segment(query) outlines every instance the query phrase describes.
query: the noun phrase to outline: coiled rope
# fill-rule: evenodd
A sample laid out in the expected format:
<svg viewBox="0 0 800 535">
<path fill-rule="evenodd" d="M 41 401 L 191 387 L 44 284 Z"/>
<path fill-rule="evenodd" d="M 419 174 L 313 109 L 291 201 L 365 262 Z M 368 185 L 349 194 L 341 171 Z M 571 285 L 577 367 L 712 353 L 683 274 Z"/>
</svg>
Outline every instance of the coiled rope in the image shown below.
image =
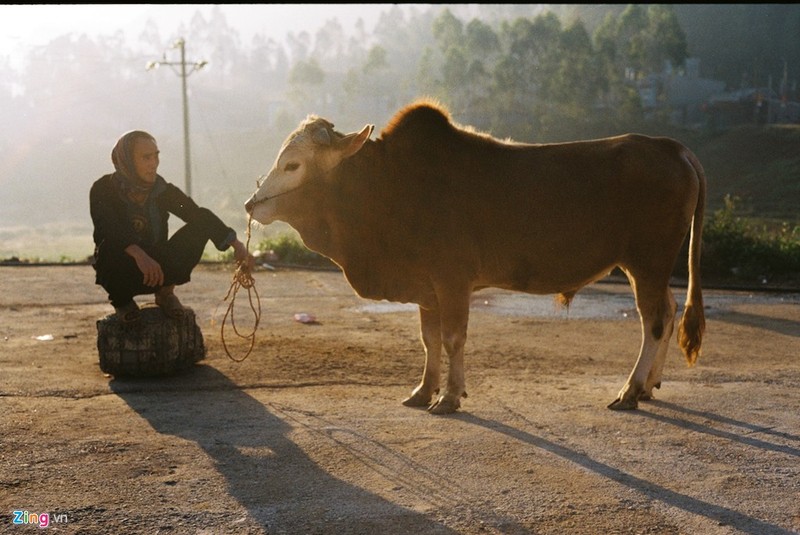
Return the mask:
<svg viewBox="0 0 800 535">
<path fill-rule="evenodd" d="M 255 286 L 255 282 L 246 259 L 237 263 L 237 267 L 233 275 L 231 285 L 223 302 L 231 298 L 222 321 L 220 332 L 221 340 L 227 356 L 235 362 L 242 362 L 247 358 L 254 348 L 256 331 L 260 322 L 261 314 L 260 298 Z M 249 306 L 254 316 L 254 323 L 251 333 L 243 334 L 237 329 L 234 314 L 236 295 L 241 288 L 247 289 Z M 237 358 L 232 355 L 225 338 L 225 328 L 229 318 L 235 334 L 240 338 L 249 341 L 249 347 L 243 357 Z M 246 248 L 249 254 L 252 216 L 248 216 Z"/>
</svg>

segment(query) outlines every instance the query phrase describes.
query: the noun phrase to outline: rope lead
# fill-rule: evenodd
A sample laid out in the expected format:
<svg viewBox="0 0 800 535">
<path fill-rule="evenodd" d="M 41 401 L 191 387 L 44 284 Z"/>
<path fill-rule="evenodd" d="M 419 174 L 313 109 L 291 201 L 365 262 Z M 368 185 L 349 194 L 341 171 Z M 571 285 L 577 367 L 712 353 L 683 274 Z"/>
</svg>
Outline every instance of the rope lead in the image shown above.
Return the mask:
<svg viewBox="0 0 800 535">
<path fill-rule="evenodd" d="M 223 301 L 230 299 L 227 309 L 222 321 L 220 332 L 221 340 L 227 356 L 235 362 L 242 362 L 248 357 L 254 348 L 256 331 L 260 322 L 261 314 L 260 298 L 255 286 L 255 281 L 247 265 L 247 258 L 243 262 L 239 262 L 233 276 L 231 285 Z M 247 289 L 249 306 L 254 315 L 254 324 L 251 332 L 247 334 L 241 334 L 235 324 L 234 310 L 236 295 L 241 288 Z M 229 317 L 235 333 L 238 337 L 249 341 L 249 347 L 242 358 L 237 358 L 232 355 L 225 339 L 225 327 Z M 248 216 L 246 248 L 249 253 L 252 217 Z"/>
</svg>

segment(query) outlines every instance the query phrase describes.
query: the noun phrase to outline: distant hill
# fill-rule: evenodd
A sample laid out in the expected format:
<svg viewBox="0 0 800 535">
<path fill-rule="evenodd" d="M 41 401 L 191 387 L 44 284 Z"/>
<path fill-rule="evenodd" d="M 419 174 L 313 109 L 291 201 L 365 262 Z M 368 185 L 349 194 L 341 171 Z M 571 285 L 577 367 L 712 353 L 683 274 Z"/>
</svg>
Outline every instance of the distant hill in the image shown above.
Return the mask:
<svg viewBox="0 0 800 535">
<path fill-rule="evenodd" d="M 708 178 L 708 212 L 721 207 L 726 193 L 741 198 L 742 213 L 748 217 L 784 220 L 793 224 L 800 224 L 800 125 L 775 125 L 771 126 L 741 126 L 712 137 L 686 143 L 694 150 L 704 167 Z"/>
</svg>

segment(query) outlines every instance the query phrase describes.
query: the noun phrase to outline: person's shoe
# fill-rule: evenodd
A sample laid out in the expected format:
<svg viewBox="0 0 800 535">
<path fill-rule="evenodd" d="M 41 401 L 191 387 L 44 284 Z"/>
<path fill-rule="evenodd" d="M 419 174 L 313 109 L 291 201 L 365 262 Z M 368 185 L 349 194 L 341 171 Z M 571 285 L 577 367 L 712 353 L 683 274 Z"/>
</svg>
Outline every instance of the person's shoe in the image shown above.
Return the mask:
<svg viewBox="0 0 800 535">
<path fill-rule="evenodd" d="M 168 318 L 178 319 L 183 317 L 185 311 L 184 308 L 176 296 L 171 292 L 167 293 L 161 292 L 157 292 L 155 296 L 155 301 L 157 305 Z"/>
<path fill-rule="evenodd" d="M 121 307 L 115 307 L 116 316 L 121 323 L 126 324 L 130 324 L 134 323 L 140 319 L 141 313 L 139 308 L 135 301 L 131 300 L 129 303 Z"/>
</svg>

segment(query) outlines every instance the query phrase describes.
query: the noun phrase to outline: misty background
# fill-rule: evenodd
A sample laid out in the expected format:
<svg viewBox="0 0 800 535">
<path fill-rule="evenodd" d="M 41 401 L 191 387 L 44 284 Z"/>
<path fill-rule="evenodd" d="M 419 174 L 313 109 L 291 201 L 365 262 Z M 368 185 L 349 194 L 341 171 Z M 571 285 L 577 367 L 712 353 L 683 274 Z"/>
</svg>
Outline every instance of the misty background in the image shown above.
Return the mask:
<svg viewBox="0 0 800 535">
<path fill-rule="evenodd" d="M 691 77 L 715 95 L 762 87 L 765 97 L 797 102 L 797 74 L 800 70 L 800 7 L 792 5 L 620 5 L 346 4 L 339 6 L 299 4 L 274 6 L 246 5 L 150 6 L 145 19 L 103 19 L 108 30 L 49 30 L 3 42 L 0 60 L 0 259 L 83 260 L 93 252 L 87 193 L 93 181 L 112 170 L 109 151 L 122 133 L 137 128 L 154 134 L 161 150 L 160 175 L 184 189 L 183 111 L 178 40 L 185 39 L 193 199 L 219 214 L 243 236 L 247 225 L 243 203 L 254 190 L 257 178 L 268 171 L 284 138 L 310 113 L 323 115 L 344 133 L 372 122 L 379 131 L 398 108 L 421 96 L 433 96 L 449 107 L 456 121 L 520 141 L 559 141 L 636 131 L 651 133 L 697 132 L 712 129 L 706 103 L 677 106 L 665 101 L 665 71 L 670 80 Z M 27 16 L 0 5 L 0 17 L 24 27 Z M 256 229 L 254 240 L 276 230 Z M 149 61 L 161 63 L 158 68 L 145 69 Z M 196 61 L 207 63 L 194 71 Z M 181 223 L 172 219 L 171 231 Z"/>
</svg>

